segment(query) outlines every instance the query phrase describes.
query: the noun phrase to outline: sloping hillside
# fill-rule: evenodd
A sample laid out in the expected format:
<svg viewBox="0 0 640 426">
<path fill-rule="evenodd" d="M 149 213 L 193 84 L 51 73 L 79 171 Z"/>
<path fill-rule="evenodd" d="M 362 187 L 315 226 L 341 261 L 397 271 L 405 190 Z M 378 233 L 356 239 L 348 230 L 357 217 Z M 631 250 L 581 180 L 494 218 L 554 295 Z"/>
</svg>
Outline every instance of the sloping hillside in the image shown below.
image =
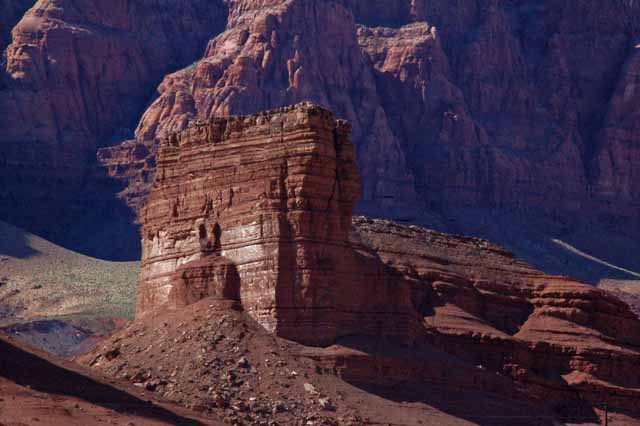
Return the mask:
<svg viewBox="0 0 640 426">
<path fill-rule="evenodd" d="M 0 221 L 0 327 L 9 327 L 7 330 L 36 345 L 63 354 L 73 349 L 65 346 L 75 346 L 91 334 L 108 332 L 118 323 L 131 317 L 135 298 L 135 292 L 139 263 L 135 262 L 113 262 L 91 258 L 61 247 L 6 223 Z M 25 326 L 11 327 L 16 323 L 32 322 L 36 327 Z M 61 346 L 57 340 L 70 343 Z"/>
<path fill-rule="evenodd" d="M 132 313 L 131 303 L 135 298 L 135 286 L 139 266 L 139 262 L 111 262 L 88 257 L 56 245 L 4 222 L 0 222 L 0 303 L 14 307 L 20 311 L 19 317 L 29 319 L 40 317 L 87 316 L 130 317 Z"/>
<path fill-rule="evenodd" d="M 218 425 L 213 420 L 199 419 L 193 414 L 153 398 L 136 389 L 113 380 L 105 380 L 77 365 L 54 360 L 43 353 L 27 348 L 11 338 L 7 338 L 0 334 L 0 425 L 15 426 L 33 425 L 48 426 L 90 426 L 102 424 L 149 426 L 172 425 Z"/>
</svg>

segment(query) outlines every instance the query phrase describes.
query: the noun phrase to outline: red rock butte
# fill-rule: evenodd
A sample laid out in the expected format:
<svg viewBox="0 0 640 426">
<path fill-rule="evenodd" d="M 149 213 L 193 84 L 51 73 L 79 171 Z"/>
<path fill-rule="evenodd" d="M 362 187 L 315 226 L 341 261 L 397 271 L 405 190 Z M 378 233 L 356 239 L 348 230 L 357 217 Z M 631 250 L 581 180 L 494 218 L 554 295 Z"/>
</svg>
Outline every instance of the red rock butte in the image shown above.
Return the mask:
<svg viewBox="0 0 640 426">
<path fill-rule="evenodd" d="M 154 325 L 156 314 L 179 310 L 205 299 L 210 309 L 240 307 L 272 334 L 310 346 L 304 355 L 316 360 L 319 370 L 337 375 L 350 383 L 379 386 L 391 383 L 440 383 L 504 395 L 544 406 L 566 418 L 596 418 L 594 409 L 606 402 L 611 408 L 637 414 L 640 397 L 640 322 L 628 305 L 605 292 L 566 277 L 546 275 L 501 248 L 479 239 L 447 235 L 417 227 L 351 216 L 360 188 L 347 122 L 336 120 L 331 112 L 308 102 L 251 116 L 219 118 L 195 124 L 162 140 L 158 154 L 158 167 L 153 187 L 142 213 L 142 265 L 136 317 Z"/>
<path fill-rule="evenodd" d="M 307 102 L 250 116 L 216 118 L 206 122 L 198 122 L 164 140 L 159 150 L 156 180 L 142 213 L 142 264 L 137 306 L 137 318 L 183 307 L 207 297 L 239 301 L 247 312 L 268 330 L 282 337 L 313 345 L 329 344 L 341 335 L 357 334 L 382 335 L 408 340 L 414 337 L 419 318 L 411 308 L 409 287 L 386 270 L 376 256 L 362 248 L 354 249 L 349 241 L 353 207 L 359 196 L 359 179 L 353 147 L 349 140 L 350 127 L 347 122 L 335 119 L 330 111 Z"/>
</svg>

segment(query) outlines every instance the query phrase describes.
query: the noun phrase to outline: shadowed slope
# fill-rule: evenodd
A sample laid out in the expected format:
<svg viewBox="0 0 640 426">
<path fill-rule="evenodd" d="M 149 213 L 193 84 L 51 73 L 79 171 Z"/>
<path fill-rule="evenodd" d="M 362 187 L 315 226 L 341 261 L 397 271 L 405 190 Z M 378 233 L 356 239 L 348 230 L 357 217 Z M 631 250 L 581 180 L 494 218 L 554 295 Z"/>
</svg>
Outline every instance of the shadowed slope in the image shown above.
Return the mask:
<svg viewBox="0 0 640 426">
<path fill-rule="evenodd" d="M 126 317 L 131 315 L 131 306 L 126 306 L 135 296 L 135 283 L 138 271 L 138 262 L 112 262 L 92 258 L 64 248 L 39 237 L 0 221 L 0 299 L 0 303 L 19 307 L 24 309 L 22 317 L 27 318 L 72 315 L 83 315 L 115 317 Z M 4 321 L 0 315 L 0 325 Z"/>
<path fill-rule="evenodd" d="M 34 352 L 11 339 L 0 336 L 0 386 L 2 398 L 0 402 L 0 417 L 4 421 L 25 421 L 48 425 L 80 425 L 87 426 L 97 424 L 109 419 L 120 422 L 133 421 L 141 425 L 181 425 L 216 424 L 208 421 L 203 422 L 185 416 L 183 411 L 164 407 L 154 400 L 149 402 L 138 392 L 118 388 L 71 364 L 53 361 L 41 353 Z"/>
</svg>

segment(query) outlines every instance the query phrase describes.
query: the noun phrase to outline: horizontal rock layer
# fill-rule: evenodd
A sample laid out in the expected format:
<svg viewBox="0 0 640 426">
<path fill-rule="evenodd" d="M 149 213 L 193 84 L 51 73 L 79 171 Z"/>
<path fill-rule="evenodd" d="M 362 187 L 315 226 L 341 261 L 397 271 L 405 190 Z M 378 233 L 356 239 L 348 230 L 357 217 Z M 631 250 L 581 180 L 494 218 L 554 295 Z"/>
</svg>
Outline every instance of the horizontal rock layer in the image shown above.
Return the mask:
<svg viewBox="0 0 640 426">
<path fill-rule="evenodd" d="M 329 369 L 342 372 L 347 380 L 357 383 L 381 384 L 384 379 L 383 371 L 390 371 L 397 382 L 412 383 L 416 381 L 461 380 L 453 374 L 437 374 L 421 361 L 421 353 L 429 353 L 435 348 L 477 366 L 479 371 L 468 374 L 465 388 L 477 388 L 500 393 L 505 377 L 519 387 L 508 390 L 515 395 L 520 392 L 568 417 L 585 416 L 604 403 L 638 414 L 640 376 L 633 366 L 640 362 L 640 321 L 627 305 L 611 294 L 564 277 L 547 275 L 518 260 L 505 250 L 479 239 L 446 235 L 413 226 L 401 226 L 392 222 L 356 217 L 352 240 L 371 248 L 387 266 L 413 282 L 413 306 L 421 313 L 426 334 L 422 348 L 394 355 L 392 351 L 365 351 L 355 357 L 353 371 L 343 366 L 350 356 L 330 351 L 313 355 Z"/>
<path fill-rule="evenodd" d="M 204 297 L 237 291 L 231 287 L 238 284 L 240 298 L 245 309 L 265 327 L 279 335 L 310 344 L 324 344 L 334 341 L 337 336 L 358 332 L 412 338 L 411 324 L 415 317 L 407 309 L 408 287 L 398 288 L 385 274 L 385 268 L 368 251 L 352 249 L 348 239 L 352 210 L 359 194 L 358 176 L 347 123 L 335 120 L 329 111 L 310 104 L 299 105 L 255 115 L 216 119 L 195 124 L 183 132 L 169 136 L 160 148 L 155 182 L 140 218 L 142 225 L 142 269 L 138 294 L 137 318 L 184 306 Z M 229 263 L 236 269 L 230 272 Z"/>
<path fill-rule="evenodd" d="M 638 199 L 635 171 L 637 162 L 633 105 L 636 23 L 640 8 L 634 3 L 603 8 L 581 2 L 520 2 L 515 6 L 483 0 L 465 1 L 368 1 L 350 0 L 325 2 L 283 1 L 267 2 L 239 1 L 232 4 L 227 29 L 211 41 L 203 58 L 189 68 L 167 76 L 159 88 L 160 95 L 143 115 L 136 133 L 137 144 L 150 145 L 168 132 L 183 129 L 192 118 L 206 119 L 219 114 L 244 114 L 309 99 L 327 106 L 353 123 L 353 139 L 362 176 L 362 197 L 359 206 L 369 212 L 403 218 L 420 216 L 421 210 L 472 206 L 525 209 L 538 208 L 556 213 L 579 211 L 583 214 L 625 216 L 637 220 Z M 137 189 L 123 195 L 134 205 L 140 205 L 140 179 L 125 174 L 119 176 Z"/>
<path fill-rule="evenodd" d="M 358 196 L 358 177 L 346 122 L 335 121 L 331 112 L 311 104 L 302 104 L 256 115 L 222 118 L 197 123 L 182 132 L 168 136 L 160 147 L 156 179 L 142 214 L 143 259 L 136 318 L 149 318 L 169 310 L 178 310 L 206 298 L 238 302 L 256 320 L 274 334 L 312 346 L 339 345 L 328 349 L 312 349 L 306 355 L 316 359 L 321 367 L 359 385 L 442 383 L 452 380 L 464 388 L 515 396 L 547 407 L 565 417 L 595 415 L 593 409 L 604 401 L 612 407 L 636 413 L 640 394 L 640 377 L 633 368 L 640 360 L 640 321 L 627 305 L 610 294 L 565 277 L 547 275 L 522 262 L 507 251 L 480 239 L 450 236 L 416 227 L 358 217 L 352 222 L 351 212 Z M 440 374 L 434 365 L 452 368 L 441 356 L 433 360 L 434 352 L 451 355 L 465 363 L 466 374 Z"/>
</svg>

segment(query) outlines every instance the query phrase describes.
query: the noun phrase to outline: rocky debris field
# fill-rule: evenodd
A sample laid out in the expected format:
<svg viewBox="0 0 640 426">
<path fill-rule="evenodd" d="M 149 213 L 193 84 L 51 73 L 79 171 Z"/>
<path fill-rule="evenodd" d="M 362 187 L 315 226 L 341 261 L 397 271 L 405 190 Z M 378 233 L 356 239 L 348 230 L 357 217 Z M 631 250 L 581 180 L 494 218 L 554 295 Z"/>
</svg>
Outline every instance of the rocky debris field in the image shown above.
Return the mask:
<svg viewBox="0 0 640 426">
<path fill-rule="evenodd" d="M 525 403 L 488 393 L 446 390 L 435 386 L 376 389 L 353 386 L 324 370 L 306 354 L 309 348 L 271 335 L 243 312 L 229 309 L 229 305 L 214 299 L 207 299 L 180 311 L 135 324 L 99 345 L 92 351 L 78 358 L 80 362 L 108 375 L 124 380 L 204 415 L 213 415 L 232 425 L 280 426 L 363 425 L 382 425 L 407 426 L 430 425 L 464 426 L 476 424 L 479 418 L 487 425 L 505 425 L 501 419 L 491 419 L 491 410 L 497 410 L 510 416 L 510 425 L 537 426 L 551 424 L 548 417 L 540 416 L 540 410 Z M 433 396 L 435 403 L 413 398 L 406 399 L 406 393 L 413 391 Z"/>
<path fill-rule="evenodd" d="M 231 425 L 315 425 L 362 424 L 361 412 L 344 400 L 349 386 L 332 376 L 322 376 L 316 373 L 314 361 L 294 356 L 300 349 L 299 345 L 269 335 L 244 313 L 216 306 L 215 301 L 205 300 L 180 312 L 162 318 L 156 323 L 137 323 L 88 354 L 81 356 L 80 361 L 117 378 L 128 380 L 135 386 L 146 389 L 198 412 L 216 414 Z"/>
</svg>

